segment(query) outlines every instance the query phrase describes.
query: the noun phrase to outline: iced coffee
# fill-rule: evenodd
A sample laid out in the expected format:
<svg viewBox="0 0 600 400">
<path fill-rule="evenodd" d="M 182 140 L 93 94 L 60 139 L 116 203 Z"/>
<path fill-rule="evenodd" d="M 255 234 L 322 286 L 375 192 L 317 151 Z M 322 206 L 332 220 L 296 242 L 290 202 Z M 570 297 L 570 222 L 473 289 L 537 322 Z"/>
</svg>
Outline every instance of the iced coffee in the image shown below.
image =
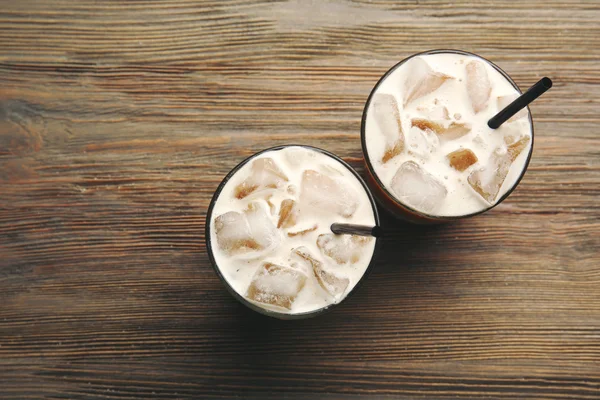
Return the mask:
<svg viewBox="0 0 600 400">
<path fill-rule="evenodd" d="M 207 216 L 207 247 L 216 270 L 236 297 L 256 310 L 272 315 L 310 315 L 340 302 L 350 293 L 361 280 L 371 262 L 376 244 L 376 238 L 348 235 L 334 235 L 330 229 L 331 224 L 337 222 L 374 226 L 378 221 L 377 210 L 365 184 L 351 168 L 336 157 L 319 149 L 303 146 L 288 146 L 268 150 L 255 155 L 234 169 L 217 190 Z"/>
<path fill-rule="evenodd" d="M 393 212 L 410 220 L 421 222 L 438 221 L 473 215 L 485 211 L 504 199 L 518 183 L 528 164 L 532 149 L 532 122 L 527 107 L 497 129 L 488 128 L 487 121 L 519 96 L 520 92 L 512 80 L 495 65 L 473 54 L 455 51 L 434 51 L 413 56 L 390 70 L 379 82 L 369 97 L 363 117 L 362 136 L 363 151 L 373 190 L 384 205 Z"/>
</svg>

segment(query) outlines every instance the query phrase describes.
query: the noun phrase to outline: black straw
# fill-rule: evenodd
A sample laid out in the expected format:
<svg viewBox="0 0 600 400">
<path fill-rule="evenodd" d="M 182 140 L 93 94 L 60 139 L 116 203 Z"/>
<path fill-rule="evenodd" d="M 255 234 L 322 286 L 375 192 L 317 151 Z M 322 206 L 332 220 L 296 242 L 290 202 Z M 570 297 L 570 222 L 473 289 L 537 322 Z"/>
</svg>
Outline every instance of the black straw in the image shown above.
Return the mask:
<svg viewBox="0 0 600 400">
<path fill-rule="evenodd" d="M 525 107 L 542 94 L 552 87 L 552 82 L 550 78 L 544 77 L 506 107 L 488 121 L 488 126 L 492 129 L 496 129 L 522 109 Z"/>
<path fill-rule="evenodd" d="M 380 237 L 382 232 L 380 227 L 376 226 L 370 226 L 350 224 L 340 223 L 333 223 L 331 226 L 331 231 L 335 234 L 349 234 L 354 235 L 365 236 Z"/>
</svg>

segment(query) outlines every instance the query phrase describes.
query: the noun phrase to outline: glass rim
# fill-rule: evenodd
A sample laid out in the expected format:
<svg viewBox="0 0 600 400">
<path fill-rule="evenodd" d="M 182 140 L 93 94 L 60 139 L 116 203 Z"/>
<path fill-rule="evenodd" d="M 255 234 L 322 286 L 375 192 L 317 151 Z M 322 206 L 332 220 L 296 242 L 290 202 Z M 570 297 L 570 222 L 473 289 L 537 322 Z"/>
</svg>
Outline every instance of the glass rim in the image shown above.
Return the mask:
<svg viewBox="0 0 600 400">
<path fill-rule="evenodd" d="M 534 127 L 531 112 L 528 105 L 527 108 L 531 134 L 531 144 L 524 167 L 516 180 L 510 189 L 505 192 L 494 204 L 473 213 L 454 216 L 438 216 L 419 211 L 399 201 L 388 189 L 383 183 L 375 171 L 368 153 L 366 143 L 366 123 L 367 115 L 373 95 L 376 93 L 379 87 L 385 80 L 389 76 L 397 69 L 410 59 L 420 56 L 425 55 L 449 53 L 475 57 L 485 61 L 495 69 L 522 95 L 522 91 L 510 76 L 496 64 L 477 54 L 466 51 L 453 49 L 434 49 L 413 54 L 403 59 L 391 67 L 377 82 L 371 91 L 364 106 L 361 122 L 361 145 L 364 159 L 368 171 L 380 189 L 393 201 L 395 205 L 408 210 L 412 213 L 426 218 L 431 220 L 444 221 L 458 220 L 478 215 L 486 212 L 494 208 L 503 202 L 516 188 L 524 176 L 529 166 L 532 157 L 534 144 Z"/>
<path fill-rule="evenodd" d="M 241 303 L 254 311 L 273 318 L 289 320 L 296 319 L 303 319 L 317 316 L 330 311 L 334 308 L 345 302 L 364 282 L 369 274 L 378 255 L 380 250 L 382 239 L 381 237 L 374 237 L 375 245 L 369 263 L 366 268 L 364 273 L 349 293 L 341 300 L 337 303 L 332 303 L 315 310 L 299 313 L 290 313 L 280 312 L 264 308 L 255 304 L 236 291 L 227 280 L 219 268 L 213 253 L 210 225 L 211 226 L 213 209 L 222 191 L 229 180 L 244 166 L 250 161 L 256 157 L 267 152 L 281 150 L 288 147 L 302 147 L 317 151 L 338 161 L 356 177 L 366 193 L 372 208 L 376 226 L 380 226 L 381 224 L 376 202 L 369 188 L 358 172 L 340 157 L 326 150 L 313 146 L 301 144 L 288 144 L 271 147 L 257 152 L 246 158 L 234 167 L 223 179 L 215 191 L 211 200 L 206 214 L 205 225 L 205 239 L 207 252 L 211 265 L 219 278 L 231 295 Z"/>
</svg>

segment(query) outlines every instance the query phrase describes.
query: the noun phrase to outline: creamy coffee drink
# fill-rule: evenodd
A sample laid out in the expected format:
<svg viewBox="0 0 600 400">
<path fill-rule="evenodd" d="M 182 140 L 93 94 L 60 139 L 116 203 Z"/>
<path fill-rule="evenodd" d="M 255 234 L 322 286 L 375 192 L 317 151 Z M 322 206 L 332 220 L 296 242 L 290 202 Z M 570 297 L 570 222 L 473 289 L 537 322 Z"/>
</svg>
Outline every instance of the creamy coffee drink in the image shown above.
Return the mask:
<svg viewBox="0 0 600 400">
<path fill-rule="evenodd" d="M 263 309 L 285 314 L 311 313 L 342 301 L 362 278 L 370 263 L 375 249 L 376 238 L 348 235 L 334 235 L 330 229 L 332 223 L 339 222 L 374 226 L 377 221 L 376 209 L 366 188 L 354 171 L 332 156 L 318 149 L 301 146 L 289 146 L 260 152 L 236 170 L 216 193 L 209 211 L 208 247 L 218 271 L 226 282 L 243 300 Z"/>
<path fill-rule="evenodd" d="M 487 121 L 519 96 L 519 92 L 508 78 L 489 62 L 477 56 L 458 52 L 433 52 L 412 57 L 388 73 L 376 87 L 370 98 L 363 123 L 363 148 L 369 171 L 395 200 L 408 208 L 409 212 L 436 217 L 456 217 L 472 215 L 492 207 L 515 187 L 528 164 L 532 143 L 532 125 L 528 109 L 522 110 L 497 129 L 488 128 Z"/>
</svg>

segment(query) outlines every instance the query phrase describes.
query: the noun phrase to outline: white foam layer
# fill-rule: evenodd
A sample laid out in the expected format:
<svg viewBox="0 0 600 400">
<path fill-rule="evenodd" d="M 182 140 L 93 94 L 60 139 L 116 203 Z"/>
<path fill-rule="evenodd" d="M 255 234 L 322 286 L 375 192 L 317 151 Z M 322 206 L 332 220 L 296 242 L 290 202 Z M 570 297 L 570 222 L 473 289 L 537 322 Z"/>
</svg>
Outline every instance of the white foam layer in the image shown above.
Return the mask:
<svg viewBox="0 0 600 400">
<path fill-rule="evenodd" d="M 376 93 L 381 93 L 394 95 L 400 108 L 400 118 L 406 140 L 403 152 L 386 163 L 381 162 L 387 141 L 375 120 L 372 105 L 368 110 L 365 129 L 367 151 L 376 174 L 390 192 L 392 179 L 400 166 L 407 161 L 415 161 L 426 171 L 438 178 L 447 187 L 448 195 L 435 211 L 426 213 L 441 216 L 458 216 L 471 214 L 489 208 L 491 204 L 486 201 L 466 182 L 470 172 L 485 166 L 495 148 L 504 146 L 504 136 L 512 132 L 531 137 L 531 127 L 526 109 L 523 117 L 506 123 L 496 130 L 489 129 L 486 122 L 498 112 L 498 97 L 508 95 L 516 96 L 518 92 L 507 79 L 486 61 L 478 57 L 449 53 L 418 56 L 428 63 L 433 70 L 456 78 L 445 81 L 438 89 L 403 106 L 404 101 L 404 83 L 407 77 L 408 65 L 417 58 L 408 61 L 391 73 L 378 87 Z M 423 155 L 423 138 L 417 135 L 418 127 L 411 128 L 411 118 L 427 118 L 427 114 L 434 115 L 433 119 L 440 117 L 440 109 L 445 106 L 452 121 L 457 113 L 461 116 L 459 122 L 466 122 L 472 125 L 471 133 L 454 140 L 441 140 L 436 150 L 432 154 L 425 148 L 425 157 L 417 155 L 420 151 Z M 479 60 L 484 64 L 492 87 L 491 94 L 486 108 L 475 114 L 466 87 L 466 76 L 465 65 L 473 60 Z M 531 147 L 531 140 L 513 163 L 496 197 L 496 201 L 514 186 L 525 166 Z M 476 155 L 479 161 L 461 173 L 450 166 L 446 155 L 460 148 L 470 148 Z M 411 145 L 421 145 L 417 149 Z"/>
<path fill-rule="evenodd" d="M 292 146 L 263 153 L 246 163 L 225 185 L 214 205 L 210 222 L 210 233 L 213 255 L 220 270 L 227 281 L 236 292 L 244 296 L 256 271 L 265 262 L 289 267 L 291 250 L 303 246 L 328 269 L 340 277 L 349 279 L 349 285 L 343 294 L 335 298 L 321 287 L 313 273 L 308 273 L 306 284 L 295 299 L 290 310 L 280 307 L 275 307 L 264 303 L 254 302 L 257 306 L 283 313 L 303 313 L 318 310 L 340 301 L 348 295 L 364 274 L 372 258 L 375 245 L 375 238 L 366 244 L 360 260 L 353 264 L 338 264 L 322 254 L 316 243 L 318 235 L 331 233 L 329 227 L 335 222 L 371 225 L 375 225 L 375 218 L 368 195 L 359 180 L 340 162 L 320 152 L 302 147 Z M 225 254 L 218 246 L 215 230 L 215 218 L 229 211 L 243 212 L 250 203 L 258 203 L 267 211 L 270 207 L 265 198 L 270 195 L 269 202 L 275 206 L 274 215 L 269 212 L 273 225 L 277 225 L 280 205 L 283 200 L 288 199 L 299 200 L 302 175 L 306 169 L 311 169 L 342 180 L 357 194 L 358 207 L 350 218 L 345 218 L 322 209 L 311 207 L 302 207 L 300 220 L 294 228 L 278 229 L 281 241 L 277 247 L 267 252 L 250 252 L 239 256 Z M 283 188 L 267 189 L 253 193 L 242 199 L 237 199 L 234 194 L 235 187 L 248 177 L 254 160 L 265 157 L 272 158 L 277 166 L 282 170 L 289 180 Z M 316 225 L 318 229 L 302 236 L 288 237 L 287 232 L 296 232 Z M 290 186 L 296 187 L 293 195 L 286 188 Z"/>
</svg>

